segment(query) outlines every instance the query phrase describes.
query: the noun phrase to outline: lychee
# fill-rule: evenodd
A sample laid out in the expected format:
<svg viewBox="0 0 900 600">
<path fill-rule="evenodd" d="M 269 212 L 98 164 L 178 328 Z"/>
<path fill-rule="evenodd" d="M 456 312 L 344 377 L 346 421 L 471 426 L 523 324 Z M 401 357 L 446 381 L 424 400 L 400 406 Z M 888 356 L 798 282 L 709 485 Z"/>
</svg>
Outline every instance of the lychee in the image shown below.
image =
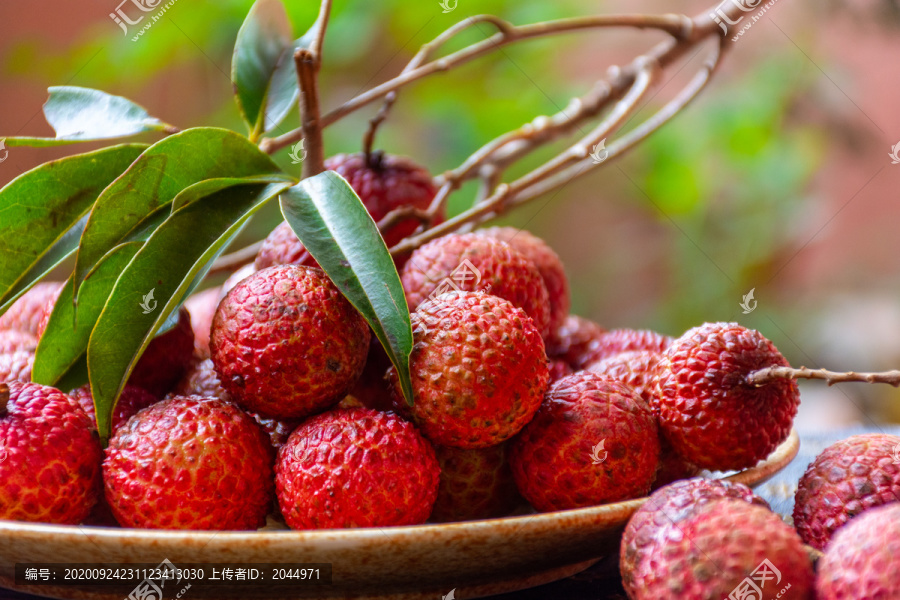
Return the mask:
<svg viewBox="0 0 900 600">
<path fill-rule="evenodd" d="M 6 312 L 0 316 L 0 330 L 7 329 L 13 329 L 29 333 L 35 337 L 39 337 L 38 328 L 47 305 L 56 301 L 64 285 L 62 282 L 49 281 L 35 284 L 31 289 L 14 302 Z"/>
<path fill-rule="evenodd" d="M 303 265 L 313 267 L 319 266 L 302 244 L 287 222 L 285 221 L 276 226 L 263 242 L 255 259 L 254 266 L 256 270 L 261 270 L 269 267 L 286 264 Z"/>
<path fill-rule="evenodd" d="M 4 519 L 63 524 L 79 524 L 86 518 L 99 496 L 101 452 L 99 438 L 92 430 L 91 421 L 72 398 L 56 389 L 36 384 L 13 381 L 7 384 L 0 383 L 0 478 L 0 518 Z"/>
<path fill-rule="evenodd" d="M 211 360 L 207 359 L 195 363 L 178 384 L 174 391 L 174 395 L 187 396 L 198 396 L 232 401 L 231 397 L 223 388 Z M 253 412 L 247 412 L 260 425 L 268 436 L 274 448 L 279 448 L 283 445 L 294 428 L 299 424 L 300 420 L 294 419 L 286 419 L 282 420 L 265 417 Z"/>
<path fill-rule="evenodd" d="M 409 362 L 414 396 L 413 419 L 434 444 L 466 448 L 478 448 L 499 444 L 519 432 L 531 419 L 540 406 L 549 376 L 543 342 L 532 320 L 521 310 L 508 301 L 488 294 L 473 292 L 450 292 L 424 302 L 413 315 L 415 343 Z M 392 367 L 389 373 L 395 387 L 395 404 L 402 405 L 396 372 Z"/>
<path fill-rule="evenodd" d="M 292 529 L 312 529 L 397 526 L 423 523 L 431 512 L 438 490 L 439 466 L 432 447 L 418 432 L 414 426 L 393 414 L 364 409 L 332 410 L 309 419 L 297 428 L 279 451 L 276 466 L 276 481 L 278 502 L 287 523 Z"/>
<path fill-rule="evenodd" d="M 214 318 L 210 345 L 213 362 L 223 387 L 236 402 L 249 411 L 280 419 L 304 417 L 321 411 L 339 401 L 355 383 L 363 368 L 369 348 L 370 330 L 362 316 L 339 291 L 321 269 L 292 265 L 281 265 L 259 271 L 236 285 L 221 302 Z"/>
<path fill-rule="evenodd" d="M 650 330 L 619 329 L 606 332 L 595 339 L 591 345 L 590 350 L 585 359 L 584 366 L 597 362 L 623 352 L 636 351 L 648 351 L 660 354 L 664 353 L 674 340 L 670 337 Z"/>
<path fill-rule="evenodd" d="M 612 377 L 624 383 L 640 395 L 656 413 L 658 409 L 658 403 L 655 397 L 657 387 L 658 367 L 663 355 L 656 352 L 644 350 L 622 352 L 593 363 L 587 367 L 588 371 Z M 674 481 L 696 475 L 700 469 L 679 455 L 661 434 L 660 439 L 660 465 L 653 486 L 660 487 Z"/>
<path fill-rule="evenodd" d="M 659 546 L 669 539 L 677 537 L 681 522 L 693 514 L 702 506 L 711 501 L 724 498 L 737 499 L 769 509 L 768 502 L 757 496 L 747 486 L 722 480 L 697 478 L 675 482 L 654 492 L 629 520 L 622 537 L 619 564 L 624 586 L 630 598 L 637 598 L 636 587 L 651 559 L 660 554 Z"/>
<path fill-rule="evenodd" d="M 476 231 L 476 233 L 506 242 L 536 266 L 543 279 L 548 291 L 550 307 L 549 328 L 550 332 L 556 331 L 565 321 L 569 313 L 570 303 L 569 285 L 562 261 L 556 253 L 545 241 L 525 230 L 512 227 L 492 227 Z"/>
<path fill-rule="evenodd" d="M 177 325 L 171 329 L 153 339 L 146 348 L 134 368 L 128 381 L 129 384 L 145 389 L 159 398 L 163 398 L 174 386 L 188 369 L 193 359 L 194 339 L 190 314 L 185 308 L 180 308 Z"/>
<path fill-rule="evenodd" d="M 813 589 L 813 570 L 807 554 L 797 533 L 770 510 L 738 499 L 717 499 L 704 504 L 667 531 L 668 535 L 659 541 L 654 551 L 643 563 L 643 569 L 635 575 L 630 594 L 631 600 L 658 600 L 662 598 L 677 598 L 681 600 L 717 600 L 727 598 L 778 598 L 782 600 L 809 600 Z"/>
<path fill-rule="evenodd" d="M 129 419 L 140 410 L 154 404 L 160 400 L 144 389 L 126 384 L 116 404 L 111 419 L 111 428 L 112 434 Z M 72 391 L 70 395 L 79 405 L 90 418 L 92 426 L 96 428 L 95 408 L 90 386 L 86 385 Z"/>
<path fill-rule="evenodd" d="M 819 550 L 824 550 L 836 530 L 861 513 L 879 505 L 900 501 L 900 465 L 894 458 L 900 448 L 900 437 L 886 434 L 865 434 L 853 436 L 835 443 L 827 448 L 810 464 L 798 483 L 793 514 L 794 524 L 804 542 Z"/>
<path fill-rule="evenodd" d="M 28 351 L 21 350 L 13 352 L 0 353 L 0 382 L 18 381 L 25 382 L 31 382 L 32 370 L 35 357 L 35 353 Z"/>
<path fill-rule="evenodd" d="M 598 339 L 607 331 L 594 322 L 582 317 L 570 314 L 555 330 L 551 330 L 547 340 L 547 352 L 550 357 L 564 360 L 575 370 L 581 370 L 587 365 Z"/>
<path fill-rule="evenodd" d="M 575 372 L 568 363 L 560 359 L 549 359 L 549 380 L 551 384 L 566 376 L 573 374 Z"/>
<path fill-rule="evenodd" d="M 460 290 L 467 291 L 484 291 L 507 300 L 531 317 L 542 336 L 548 331 L 550 313 L 548 292 L 541 276 L 534 264 L 505 242 L 475 234 L 452 234 L 434 240 L 415 250 L 401 271 L 401 278 L 410 310 L 414 310 L 427 299 L 446 291 Z"/>
<path fill-rule="evenodd" d="M 37 346 L 38 341 L 36 337 L 29 333 L 24 331 L 9 329 L 11 330 L 0 330 L 0 353 L 7 353 L 19 351 L 34 352 Z"/>
<path fill-rule="evenodd" d="M 193 397 L 176 397 L 164 400 L 140 411 L 119 428 L 111 439 L 103 465 L 106 498 L 118 522 L 127 527 L 169 529 L 241 530 L 261 527 L 272 502 L 273 480 L 273 451 L 264 433 L 252 419 L 233 404 L 216 399 Z"/>
<path fill-rule="evenodd" d="M 494 446 L 476 449 L 464 449 L 441 446 L 434 447 L 441 469 L 439 489 L 430 520 L 437 522 L 464 521 L 506 516 L 524 502 L 518 491 L 507 458 L 509 443 L 504 443 Z"/>
<path fill-rule="evenodd" d="M 788 366 L 787 361 L 769 340 L 757 331 L 745 328 L 735 323 L 708 323 L 687 332 L 667 349 L 659 366 L 658 385 L 659 418 L 663 434 L 678 454 L 699 467 L 714 470 L 737 470 L 753 466 L 768 455 L 789 436 L 800 400 L 796 382 L 788 380 L 780 380 L 757 387 L 747 382 L 746 377 L 754 371 L 773 366 Z"/>
<path fill-rule="evenodd" d="M 894 503 L 872 509 L 856 518 L 836 532 L 824 555 L 817 563 L 816 598 L 822 600 L 900 599 L 900 571 L 897 567 L 897 558 L 900 554 L 900 503 Z"/>
<path fill-rule="evenodd" d="M 655 476 L 659 457 L 658 427 L 650 408 L 636 393 L 620 382 L 604 376 L 582 371 L 559 380 L 551 386 L 538 412 L 512 444 L 510 461 L 519 491 L 539 511 L 563 510 L 619 501 L 640 496 L 648 492 Z"/>
</svg>

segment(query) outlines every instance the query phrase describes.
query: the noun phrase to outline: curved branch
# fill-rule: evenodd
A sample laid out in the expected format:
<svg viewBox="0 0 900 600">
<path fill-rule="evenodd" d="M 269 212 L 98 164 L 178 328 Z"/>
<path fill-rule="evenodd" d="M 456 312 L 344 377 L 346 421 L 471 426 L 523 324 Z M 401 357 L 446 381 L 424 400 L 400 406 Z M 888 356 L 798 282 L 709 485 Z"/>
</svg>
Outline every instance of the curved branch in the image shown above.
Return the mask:
<svg viewBox="0 0 900 600">
<path fill-rule="evenodd" d="M 609 146 L 607 160 L 595 165 L 592 159 L 586 158 L 564 167 L 572 155 L 561 154 L 552 168 L 546 168 L 551 162 L 511 184 L 501 184 L 489 198 L 439 225 L 404 240 L 390 250 L 395 255 L 406 253 L 431 240 L 451 232 L 465 225 L 481 223 L 495 217 L 509 208 L 523 204 L 584 174 L 602 164 L 625 153 L 676 115 L 707 85 L 722 56 L 723 44 L 721 39 L 702 69 L 680 93 L 649 119 Z M 646 56 L 639 57 L 628 67 L 647 74 L 639 79 L 637 75 L 633 78 L 632 86 L 627 95 L 628 103 L 623 100 L 593 133 L 601 133 L 608 128 L 613 128 L 634 109 L 635 105 L 645 94 L 651 78 L 648 68 L 666 63 L 653 59 L 653 55 L 662 48 L 658 46 Z M 667 52 L 683 54 L 681 46 L 675 45 Z M 453 182 L 448 182 L 438 193 L 451 186 Z"/>
<path fill-rule="evenodd" d="M 323 116 L 320 124 L 324 127 L 408 84 L 435 73 L 457 67 L 512 43 L 559 34 L 599 28 L 622 27 L 660 30 L 670 34 L 675 41 L 686 41 L 711 32 L 710 27 L 718 27 L 710 20 L 699 30 L 696 23 L 685 15 L 600 15 L 551 21 L 522 26 L 513 26 L 495 17 L 487 16 L 471 18 L 503 25 L 498 33 L 482 41 L 403 73 L 392 79 L 363 93 Z M 303 138 L 302 130 L 297 129 L 278 137 L 264 140 L 260 146 L 266 153 L 272 153 Z M 444 31 L 436 40 L 444 36 Z"/>
<path fill-rule="evenodd" d="M 835 372 L 823 369 L 812 370 L 805 367 L 798 368 L 786 367 L 770 367 L 750 373 L 746 378 L 747 384 L 759 387 L 777 380 L 788 379 L 794 380 L 799 379 L 813 379 L 824 380 L 829 386 L 838 383 L 850 382 L 875 383 L 888 384 L 896 387 L 900 386 L 900 370 L 895 370 L 884 372 L 862 373 L 852 372 Z"/>
</svg>

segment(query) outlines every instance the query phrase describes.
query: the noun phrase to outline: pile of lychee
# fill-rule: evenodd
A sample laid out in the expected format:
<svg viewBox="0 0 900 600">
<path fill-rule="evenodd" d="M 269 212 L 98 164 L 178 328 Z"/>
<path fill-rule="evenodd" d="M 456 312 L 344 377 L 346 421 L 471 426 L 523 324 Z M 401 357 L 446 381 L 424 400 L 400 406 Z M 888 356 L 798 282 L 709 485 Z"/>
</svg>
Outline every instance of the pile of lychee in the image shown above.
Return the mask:
<svg viewBox="0 0 900 600">
<path fill-rule="evenodd" d="M 789 379 L 753 386 L 746 377 L 756 370 L 788 363 L 761 333 L 733 323 L 704 324 L 675 339 L 648 330 L 609 330 L 570 314 L 569 285 L 560 259 L 539 237 L 508 227 L 443 236 L 396 260 L 411 315 L 415 343 L 409 362 L 414 397 L 411 406 L 402 395 L 397 373 L 364 319 L 320 268 L 284 222 L 265 240 L 255 260 L 221 286 L 193 295 L 182 309 L 178 326 L 154 340 L 138 362 L 115 409 L 108 448 L 100 448 L 90 388 L 62 391 L 29 382 L 37 340 L 59 293 L 59 284 L 41 284 L 22 297 L 0 320 L 0 413 L 0 518 L 172 529 L 253 529 L 270 519 L 296 529 L 389 526 L 489 518 L 525 512 L 573 509 L 645 496 L 653 489 L 709 471 L 739 470 L 756 464 L 787 439 L 800 400 L 797 385 Z M 708 581 L 685 556 L 704 545 L 687 542 L 687 521 L 713 538 L 725 527 L 735 536 L 770 533 L 750 490 L 741 490 L 727 507 L 699 513 L 699 491 L 677 506 L 677 519 L 659 507 L 651 520 L 666 532 L 638 531 L 638 547 L 623 561 L 633 598 L 656 598 L 663 586 L 678 598 L 722 597 L 690 594 L 688 580 Z M 326 165 L 346 177 L 376 222 L 399 206 L 429 207 L 436 192 L 428 173 L 408 160 L 377 154 L 332 157 Z M 409 218 L 383 234 L 389 247 L 415 231 L 419 221 Z M 835 524 L 833 515 L 808 519 L 816 535 Z M 759 554 L 738 544 L 735 553 L 752 562 Z M 746 565 L 729 560 L 726 573 L 735 574 Z M 791 554 L 784 571 L 804 561 Z M 782 531 L 785 543 L 802 548 L 797 540 Z"/>
</svg>

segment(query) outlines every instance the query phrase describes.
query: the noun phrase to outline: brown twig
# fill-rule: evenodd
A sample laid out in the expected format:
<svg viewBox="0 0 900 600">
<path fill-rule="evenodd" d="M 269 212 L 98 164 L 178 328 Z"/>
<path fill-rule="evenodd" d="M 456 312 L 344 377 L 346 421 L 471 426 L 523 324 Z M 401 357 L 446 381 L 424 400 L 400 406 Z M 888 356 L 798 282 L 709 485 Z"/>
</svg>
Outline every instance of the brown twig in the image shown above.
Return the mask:
<svg viewBox="0 0 900 600">
<path fill-rule="evenodd" d="M 805 367 L 798 368 L 786 367 L 770 367 L 750 373 L 746 379 L 748 384 L 759 387 L 777 380 L 786 379 L 813 379 L 824 380 L 829 386 L 837 383 L 854 382 L 888 384 L 896 387 L 900 386 L 900 371 L 896 370 L 884 372 L 867 373 L 847 372 L 835 372 L 823 369 L 809 369 Z"/>
<path fill-rule="evenodd" d="M 317 67 L 317 57 L 308 49 L 302 48 L 297 50 L 294 56 L 297 70 L 301 93 L 300 99 L 302 131 L 307 155 L 303 163 L 302 175 L 304 178 L 313 176 L 324 171 L 324 152 L 320 118 Z"/>
<path fill-rule="evenodd" d="M 304 178 L 316 175 L 324 171 L 324 154 L 318 84 L 318 74 L 321 67 L 323 43 L 331 9 L 331 0 L 321 0 L 319 15 L 313 27 L 313 38 L 308 48 L 299 48 L 294 55 L 300 93 L 301 128 L 299 129 L 302 139 L 306 140 L 305 148 L 307 155 L 303 163 L 302 174 Z"/>
<path fill-rule="evenodd" d="M 520 26 L 515 26 L 494 16 L 482 15 L 469 18 L 479 22 L 490 22 L 500 30 L 493 36 L 441 58 L 433 60 L 402 73 L 396 77 L 363 93 L 321 117 L 321 127 L 327 126 L 355 111 L 386 96 L 390 93 L 434 73 L 447 71 L 508 45 L 522 41 L 566 33 L 600 28 L 623 27 L 660 30 L 670 34 L 676 40 L 688 39 L 691 35 L 692 22 L 688 17 L 681 15 L 600 15 L 558 20 Z M 301 128 L 278 137 L 263 140 L 260 146 L 266 153 L 273 153 L 298 141 L 304 137 Z M 471 25 L 464 21 L 455 25 L 440 35 L 431 43 L 434 50 L 461 30 Z"/>
</svg>

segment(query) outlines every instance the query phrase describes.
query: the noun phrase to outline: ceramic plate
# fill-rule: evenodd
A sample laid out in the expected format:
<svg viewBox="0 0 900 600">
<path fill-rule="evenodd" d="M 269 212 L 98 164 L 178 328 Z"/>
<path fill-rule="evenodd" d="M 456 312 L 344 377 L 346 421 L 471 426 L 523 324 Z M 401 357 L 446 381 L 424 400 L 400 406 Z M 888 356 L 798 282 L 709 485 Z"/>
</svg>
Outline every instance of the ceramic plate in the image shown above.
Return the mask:
<svg viewBox="0 0 900 600">
<path fill-rule="evenodd" d="M 184 593 L 185 600 L 204 598 L 343 598 L 438 599 L 455 589 L 455 598 L 472 598 L 531 587 L 564 578 L 587 568 L 605 555 L 616 552 L 624 524 L 645 499 L 635 500 L 581 509 L 468 522 L 407 527 L 312 531 L 208 532 L 161 531 L 45 525 L 0 520 L 0 585 L 49 597 L 121 600 L 130 591 L 100 586 L 15 586 L 14 563 L 161 563 L 165 558 L 177 566 L 188 563 L 332 563 L 333 585 L 326 586 L 293 584 L 287 587 L 265 583 L 201 588 L 197 584 Z M 800 440 L 794 431 L 786 442 L 757 466 L 726 478 L 752 486 L 762 483 L 782 469 L 797 455 Z M 163 595 L 169 600 L 171 585 Z"/>
</svg>

